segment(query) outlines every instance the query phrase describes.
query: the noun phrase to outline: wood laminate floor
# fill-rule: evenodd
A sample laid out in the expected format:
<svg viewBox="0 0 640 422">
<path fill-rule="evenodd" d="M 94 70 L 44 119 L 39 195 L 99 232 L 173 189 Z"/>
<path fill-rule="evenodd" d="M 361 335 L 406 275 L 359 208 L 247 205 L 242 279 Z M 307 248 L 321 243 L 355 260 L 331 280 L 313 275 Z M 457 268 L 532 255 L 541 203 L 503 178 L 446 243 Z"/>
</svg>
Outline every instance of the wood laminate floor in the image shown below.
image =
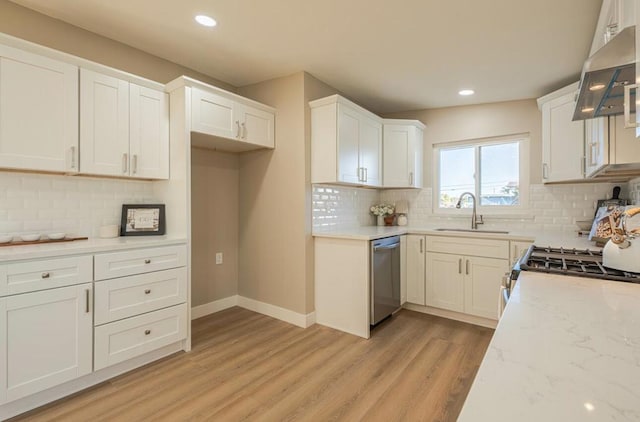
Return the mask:
<svg viewBox="0 0 640 422">
<path fill-rule="evenodd" d="M 179 353 L 23 415 L 14 420 L 45 421 L 55 420 L 70 421 L 245 421 L 455 421 L 458 415 L 494 330 L 409 311 L 403 310 L 377 328 L 369 341 L 317 325 L 304 329 L 240 308 L 233 308 L 193 321 L 193 349 L 191 353 Z"/>
</svg>

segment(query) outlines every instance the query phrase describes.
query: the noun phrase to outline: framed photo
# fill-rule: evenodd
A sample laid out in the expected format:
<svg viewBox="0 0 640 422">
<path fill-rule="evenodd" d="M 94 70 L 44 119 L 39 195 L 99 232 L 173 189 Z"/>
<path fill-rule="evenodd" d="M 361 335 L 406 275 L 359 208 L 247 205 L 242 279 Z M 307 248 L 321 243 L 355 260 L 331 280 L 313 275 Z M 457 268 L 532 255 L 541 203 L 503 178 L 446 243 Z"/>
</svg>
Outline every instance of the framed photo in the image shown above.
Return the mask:
<svg viewBox="0 0 640 422">
<path fill-rule="evenodd" d="M 165 204 L 123 204 L 122 210 L 120 236 L 136 236 L 159 235 L 164 235 L 166 230 L 165 209 Z"/>
</svg>

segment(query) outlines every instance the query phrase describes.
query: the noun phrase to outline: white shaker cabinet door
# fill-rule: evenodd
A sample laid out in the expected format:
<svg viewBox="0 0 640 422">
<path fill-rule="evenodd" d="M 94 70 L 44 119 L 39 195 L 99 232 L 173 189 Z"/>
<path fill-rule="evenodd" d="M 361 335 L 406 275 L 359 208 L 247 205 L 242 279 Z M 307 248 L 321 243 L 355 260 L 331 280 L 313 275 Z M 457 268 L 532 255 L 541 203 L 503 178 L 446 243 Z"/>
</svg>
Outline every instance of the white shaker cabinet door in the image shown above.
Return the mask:
<svg viewBox="0 0 640 422">
<path fill-rule="evenodd" d="M 192 96 L 192 116 L 191 129 L 195 132 L 232 139 L 239 139 L 241 134 L 241 123 L 235 112 L 235 103 L 233 100 L 195 88 L 191 90 Z"/>
<path fill-rule="evenodd" d="M 426 246 L 425 237 L 420 235 L 407 235 L 407 242 L 406 268 L 407 288 L 407 302 L 420 305 L 425 305 L 425 254 Z"/>
<path fill-rule="evenodd" d="M 361 166 L 364 170 L 364 184 L 368 186 L 382 186 L 382 124 L 370 118 L 363 116 L 360 123 L 359 161 Z"/>
<path fill-rule="evenodd" d="M 464 312 L 464 276 L 463 272 L 464 260 L 464 256 L 429 252 L 426 255 L 426 303 L 428 306 L 460 312 Z"/>
<path fill-rule="evenodd" d="M 339 104 L 337 121 L 338 125 L 338 171 L 338 181 L 348 183 L 361 183 L 363 178 L 362 171 L 360 167 L 359 158 L 360 115 L 356 112 Z"/>
<path fill-rule="evenodd" d="M 92 310 L 92 283 L 79 285 L 11 296 L 0 299 L 0 314 L 3 322 L 0 326 L 0 403 L 12 401 L 55 386 L 92 372 L 92 335 L 93 331 Z"/>
<path fill-rule="evenodd" d="M 130 170 L 131 176 L 152 179 L 169 179 L 169 107 L 168 94 L 163 92 L 139 86 L 135 84 L 130 84 Z"/>
<path fill-rule="evenodd" d="M 499 318 L 498 312 L 499 300 L 499 295 L 501 286 L 502 278 L 509 267 L 508 260 L 479 257 L 466 257 L 464 262 L 465 284 L 464 292 L 465 304 L 465 313 L 495 320 Z"/>
<path fill-rule="evenodd" d="M 410 151 L 412 146 L 411 133 L 412 127 L 407 125 L 389 125 L 385 124 L 384 127 L 383 153 L 384 187 L 407 187 L 411 186 L 410 174 L 413 166 L 410 161 L 413 157 Z"/>
<path fill-rule="evenodd" d="M 242 104 L 236 104 L 236 117 L 240 122 L 240 138 L 242 141 L 268 148 L 275 148 L 275 143 L 274 139 L 275 133 L 274 129 L 275 121 L 275 114 Z"/>
<path fill-rule="evenodd" d="M 129 82 L 84 69 L 80 70 L 80 130 L 81 172 L 88 174 L 119 176 L 126 176 L 130 174 L 129 167 Z"/>
<path fill-rule="evenodd" d="M 8 168 L 63 172 L 78 172 L 78 67 L 6 46 L 0 46 L 0 167 Z"/>
<path fill-rule="evenodd" d="M 570 93 L 550 101 L 543 105 L 542 111 L 543 115 L 543 183 L 577 180 L 584 179 L 584 144 L 585 130 L 584 121 L 572 121 L 575 106 L 574 93 Z"/>
</svg>

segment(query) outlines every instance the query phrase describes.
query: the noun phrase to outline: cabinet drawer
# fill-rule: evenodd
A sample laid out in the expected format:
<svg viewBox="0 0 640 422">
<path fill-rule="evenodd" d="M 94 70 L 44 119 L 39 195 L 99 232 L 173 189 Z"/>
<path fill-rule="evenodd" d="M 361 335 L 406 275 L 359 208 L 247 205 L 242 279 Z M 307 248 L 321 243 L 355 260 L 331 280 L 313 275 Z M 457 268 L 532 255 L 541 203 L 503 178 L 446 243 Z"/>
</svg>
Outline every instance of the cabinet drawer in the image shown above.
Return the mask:
<svg viewBox="0 0 640 422">
<path fill-rule="evenodd" d="M 187 267 L 180 268 L 108 280 L 95 283 L 95 325 L 99 325 L 186 302 L 187 278 Z"/>
<path fill-rule="evenodd" d="M 0 296 L 9 295 L 85 283 L 93 281 L 92 255 L 81 256 L 14 263 L 0 266 Z"/>
<path fill-rule="evenodd" d="M 94 369 L 98 370 L 135 357 L 176 342 L 186 338 L 187 334 L 187 304 L 179 305 L 96 327 L 94 331 Z"/>
<path fill-rule="evenodd" d="M 434 252 L 483 257 L 509 259 L 509 242 L 506 240 L 501 240 L 470 238 L 449 237 L 441 236 L 427 236 L 426 245 L 427 251 Z"/>
<path fill-rule="evenodd" d="M 186 265 L 186 245 L 176 245 L 163 247 L 133 250 L 95 255 L 95 281 L 145 273 L 179 267 Z"/>
</svg>

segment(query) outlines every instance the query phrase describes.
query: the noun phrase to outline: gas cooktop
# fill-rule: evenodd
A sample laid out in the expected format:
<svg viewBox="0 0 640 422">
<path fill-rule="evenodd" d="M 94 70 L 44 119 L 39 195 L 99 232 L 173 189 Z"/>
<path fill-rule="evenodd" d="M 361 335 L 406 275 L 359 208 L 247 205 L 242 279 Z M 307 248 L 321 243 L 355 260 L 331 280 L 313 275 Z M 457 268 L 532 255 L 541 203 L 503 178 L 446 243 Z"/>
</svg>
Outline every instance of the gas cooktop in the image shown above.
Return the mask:
<svg viewBox="0 0 640 422">
<path fill-rule="evenodd" d="M 606 267 L 602 265 L 602 252 L 598 250 L 594 251 L 589 249 L 572 249 L 545 247 L 541 247 L 532 245 L 524 256 L 520 260 L 516 266 L 519 270 L 543 272 L 548 273 L 601 279 L 612 280 L 636 283 L 640 283 L 640 273 L 632 273 Z"/>
</svg>

